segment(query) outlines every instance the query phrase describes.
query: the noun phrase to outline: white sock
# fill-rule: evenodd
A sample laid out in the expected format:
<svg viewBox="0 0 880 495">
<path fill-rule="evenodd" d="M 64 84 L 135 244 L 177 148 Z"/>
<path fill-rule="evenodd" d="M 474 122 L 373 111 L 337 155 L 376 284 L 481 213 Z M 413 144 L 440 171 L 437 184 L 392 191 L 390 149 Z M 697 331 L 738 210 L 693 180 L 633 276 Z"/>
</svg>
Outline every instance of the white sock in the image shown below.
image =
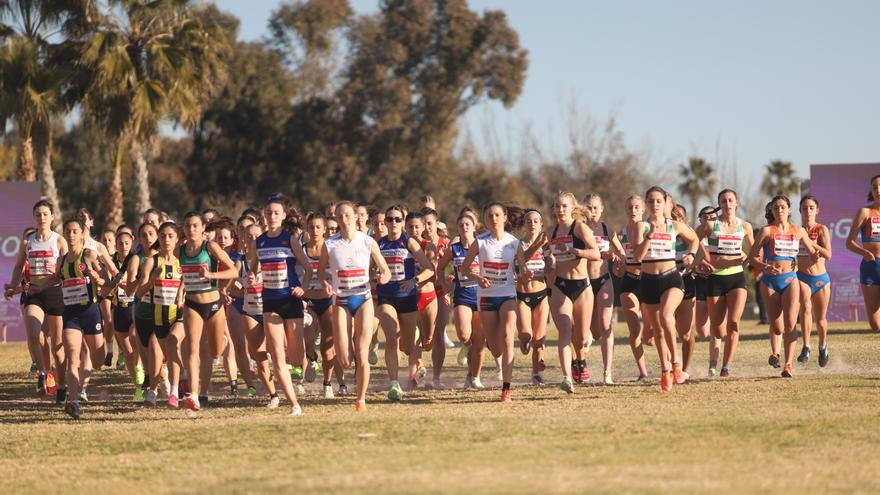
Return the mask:
<svg viewBox="0 0 880 495">
<path fill-rule="evenodd" d="M 178 387 L 179 386 L 173 385 L 171 387 L 171 395 L 173 395 L 177 396 L 179 391 L 178 388 Z"/>
<path fill-rule="evenodd" d="M 107 352 L 112 353 L 114 352 L 114 344 L 112 340 L 110 340 L 106 342 L 106 344 Z"/>
</svg>

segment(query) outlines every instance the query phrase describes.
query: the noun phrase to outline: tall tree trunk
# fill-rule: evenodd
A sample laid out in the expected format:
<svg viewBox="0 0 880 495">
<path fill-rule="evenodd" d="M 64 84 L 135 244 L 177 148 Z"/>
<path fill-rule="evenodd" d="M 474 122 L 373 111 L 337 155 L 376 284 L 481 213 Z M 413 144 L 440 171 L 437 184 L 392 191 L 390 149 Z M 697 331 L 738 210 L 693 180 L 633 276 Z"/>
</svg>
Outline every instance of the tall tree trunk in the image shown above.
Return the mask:
<svg viewBox="0 0 880 495">
<path fill-rule="evenodd" d="M 109 200 L 107 220 L 108 226 L 114 229 L 124 222 L 124 200 L 121 175 L 122 163 L 125 153 L 125 140 L 121 137 L 117 143 L 117 151 L 114 163 L 112 180 L 109 193 Z"/>
<path fill-rule="evenodd" d="M 33 141 L 31 136 L 22 136 L 20 156 L 16 176 L 18 180 L 32 182 L 37 180 L 34 162 Z"/>
<path fill-rule="evenodd" d="M 43 142 L 41 142 L 37 149 L 35 154 L 37 161 L 41 183 L 41 192 L 43 197 L 50 201 L 58 212 L 62 211 L 54 176 L 54 173 L 51 161 L 51 135 Z"/>
<path fill-rule="evenodd" d="M 149 179 L 144 145 L 137 137 L 131 139 L 131 156 L 133 163 L 135 194 L 135 207 L 137 214 L 141 214 L 151 207 L 149 187 Z"/>
</svg>

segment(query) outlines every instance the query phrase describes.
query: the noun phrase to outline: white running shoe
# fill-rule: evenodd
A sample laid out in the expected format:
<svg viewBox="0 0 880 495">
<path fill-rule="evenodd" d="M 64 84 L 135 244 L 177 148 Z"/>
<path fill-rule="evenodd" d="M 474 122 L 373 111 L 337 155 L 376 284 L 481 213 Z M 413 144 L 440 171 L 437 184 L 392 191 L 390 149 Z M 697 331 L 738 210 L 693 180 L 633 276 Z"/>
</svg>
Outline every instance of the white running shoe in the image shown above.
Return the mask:
<svg viewBox="0 0 880 495">
<path fill-rule="evenodd" d="M 502 381 L 503 383 L 503 370 L 499 368 L 497 371 L 497 377 L 498 381 Z"/>
<path fill-rule="evenodd" d="M 479 376 L 472 378 L 472 386 L 474 389 L 481 390 L 485 389 L 485 386 L 482 384 L 481 379 Z"/>
<path fill-rule="evenodd" d="M 157 392 L 151 389 L 147 391 L 144 399 L 145 405 L 153 407 L 157 405 Z"/>
<path fill-rule="evenodd" d="M 339 385 L 337 392 L 338 396 L 345 396 L 349 394 L 347 387 L 345 384 L 341 384 L 343 385 Z"/>
<path fill-rule="evenodd" d="M 267 408 L 270 409 L 278 408 L 280 403 L 280 397 L 276 395 L 276 396 L 270 398 L 270 400 L 268 404 L 267 403 Z"/>
<path fill-rule="evenodd" d="M 292 406 L 290 411 L 289 416 L 302 416 L 303 412 L 301 406 L 297 404 L 297 405 Z"/>
<path fill-rule="evenodd" d="M 444 340 L 444 344 L 447 349 L 455 348 L 455 344 L 445 332 L 443 334 Z"/>
<path fill-rule="evenodd" d="M 335 397 L 332 386 L 330 385 L 326 385 L 322 388 L 324 388 L 324 398 L 327 399 L 331 399 L 335 398 Z"/>
<path fill-rule="evenodd" d="M 298 397 L 305 396 L 306 392 L 305 389 L 303 385 L 299 383 L 298 383 L 296 384 L 295 385 L 295 393 Z"/>
<path fill-rule="evenodd" d="M 609 373 L 604 375 L 604 384 L 607 385 L 613 385 L 614 383 L 612 377 L 613 376 Z"/>
<path fill-rule="evenodd" d="M 470 345 L 462 345 L 457 357 L 457 363 L 461 366 L 466 366 L 468 363 L 468 358 L 470 349 Z"/>
</svg>

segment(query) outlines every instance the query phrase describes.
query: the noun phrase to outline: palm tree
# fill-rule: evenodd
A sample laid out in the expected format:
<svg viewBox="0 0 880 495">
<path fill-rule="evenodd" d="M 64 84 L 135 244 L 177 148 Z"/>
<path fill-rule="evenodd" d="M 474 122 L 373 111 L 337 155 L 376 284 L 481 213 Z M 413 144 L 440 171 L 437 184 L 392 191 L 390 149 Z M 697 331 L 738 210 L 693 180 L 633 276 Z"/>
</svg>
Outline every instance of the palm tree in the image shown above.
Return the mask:
<svg viewBox="0 0 880 495">
<path fill-rule="evenodd" d="M 714 169 L 711 164 L 701 157 L 694 156 L 689 158 L 687 165 L 681 164 L 679 167 L 679 173 L 682 180 L 678 187 L 679 194 L 686 198 L 690 201 L 691 207 L 689 214 L 690 218 L 696 218 L 700 199 L 711 196 L 716 187 L 716 180 L 714 176 Z"/>
<path fill-rule="evenodd" d="M 51 160 L 52 136 L 52 120 L 69 108 L 65 91 L 71 68 L 68 58 L 59 56 L 65 49 L 63 31 L 66 10 L 57 3 L 50 0 L 0 0 L 0 20 L 11 20 L 12 24 L 0 24 L 0 133 L 10 119 L 19 135 L 21 146 L 16 176 L 19 180 L 34 181 L 40 176 L 42 195 L 59 207 L 59 200 Z"/>
<path fill-rule="evenodd" d="M 785 195 L 791 197 L 797 195 L 800 190 L 800 180 L 796 175 L 792 163 L 778 159 L 772 161 L 765 166 L 765 174 L 761 186 L 762 191 L 766 196 Z"/>
<path fill-rule="evenodd" d="M 81 61 L 93 73 L 84 101 L 86 113 L 101 123 L 118 141 L 111 192 L 111 207 L 107 223 L 116 224 L 122 222 L 122 164 L 126 157 L 132 161 L 136 211 L 143 211 L 151 207 L 150 200 L 147 162 L 150 145 L 157 135 L 160 122 L 171 119 L 189 128 L 193 128 L 200 118 L 204 106 L 214 90 L 222 84 L 224 73 L 224 57 L 230 47 L 226 33 L 216 21 L 211 7 L 196 7 L 192 0 L 107 0 L 94 15 L 94 23 L 85 40 Z"/>
</svg>

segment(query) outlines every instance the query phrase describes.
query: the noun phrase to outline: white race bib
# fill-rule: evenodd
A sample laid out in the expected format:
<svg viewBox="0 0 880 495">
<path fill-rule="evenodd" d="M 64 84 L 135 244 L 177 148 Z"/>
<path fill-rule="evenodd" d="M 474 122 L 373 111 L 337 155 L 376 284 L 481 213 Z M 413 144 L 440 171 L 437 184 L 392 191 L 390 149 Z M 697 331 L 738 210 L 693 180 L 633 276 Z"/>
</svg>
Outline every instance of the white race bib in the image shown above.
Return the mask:
<svg viewBox="0 0 880 495">
<path fill-rule="evenodd" d="M 153 294 L 153 304 L 164 306 L 173 306 L 177 305 L 177 297 L 181 284 L 181 280 L 171 279 L 173 280 L 158 279 L 154 281 Z"/>
<path fill-rule="evenodd" d="M 253 315 L 259 315 L 263 313 L 263 300 L 262 296 L 263 286 L 258 285 L 253 287 L 246 287 L 244 290 L 244 311 Z"/>
<path fill-rule="evenodd" d="M 871 217 L 869 226 L 870 236 L 872 238 L 880 238 L 880 217 Z"/>
<path fill-rule="evenodd" d="M 56 259 L 54 256 L 52 251 L 29 251 L 27 259 L 31 275 L 38 275 L 38 276 L 54 274 L 56 267 Z"/>
<path fill-rule="evenodd" d="M 394 281 L 399 282 L 405 280 L 405 256 L 400 253 L 401 250 L 394 249 L 382 251 L 382 254 L 391 273 L 390 281 Z"/>
<path fill-rule="evenodd" d="M 263 282 L 265 288 L 274 289 L 282 289 L 289 288 L 289 283 L 287 267 L 287 263 L 283 261 L 281 262 L 271 262 L 261 263 Z"/>
<path fill-rule="evenodd" d="M 555 238 L 551 240 L 551 251 L 556 259 L 557 262 L 568 261 L 572 261 L 577 257 L 573 254 L 568 252 L 567 251 L 573 248 L 573 241 L 572 236 L 565 235 Z"/>
<path fill-rule="evenodd" d="M 88 282 L 86 278 L 78 277 L 64 280 L 62 284 L 62 291 L 63 301 L 66 306 L 87 304 L 89 300 L 88 287 Z"/>
<path fill-rule="evenodd" d="M 595 235 L 594 239 L 598 249 L 601 252 L 606 252 L 610 251 L 610 239 L 606 236 Z"/>
<path fill-rule="evenodd" d="M 491 282 L 492 287 L 499 287 L 507 285 L 510 283 L 508 276 L 510 263 L 498 262 L 483 262 L 482 264 L 483 276 Z"/>
<path fill-rule="evenodd" d="M 202 291 L 209 290 L 211 287 L 211 281 L 201 275 L 201 269 L 203 268 L 207 269 L 209 265 L 203 264 L 197 265 L 181 265 L 182 278 L 185 288 L 190 291 Z"/>
<path fill-rule="evenodd" d="M 344 297 L 354 295 L 362 294 L 365 288 L 369 292 L 368 281 L 368 275 L 366 270 L 361 268 L 355 268 L 351 269 L 343 269 L 337 270 L 338 291 L 337 295 Z"/>
<path fill-rule="evenodd" d="M 531 271 L 534 278 L 543 278 L 545 275 L 545 262 L 542 253 L 538 252 L 535 252 L 530 259 L 526 261 L 526 267 Z"/>
<path fill-rule="evenodd" d="M 742 252 L 742 246 L 743 234 L 739 233 L 729 234 L 719 233 L 717 236 L 717 246 L 715 250 L 715 254 L 734 256 L 739 256 Z"/>
<path fill-rule="evenodd" d="M 785 233 L 778 233 L 773 235 L 775 249 L 774 249 L 776 256 L 787 257 L 796 257 L 798 250 L 798 243 L 797 239 L 794 235 Z"/>
</svg>

